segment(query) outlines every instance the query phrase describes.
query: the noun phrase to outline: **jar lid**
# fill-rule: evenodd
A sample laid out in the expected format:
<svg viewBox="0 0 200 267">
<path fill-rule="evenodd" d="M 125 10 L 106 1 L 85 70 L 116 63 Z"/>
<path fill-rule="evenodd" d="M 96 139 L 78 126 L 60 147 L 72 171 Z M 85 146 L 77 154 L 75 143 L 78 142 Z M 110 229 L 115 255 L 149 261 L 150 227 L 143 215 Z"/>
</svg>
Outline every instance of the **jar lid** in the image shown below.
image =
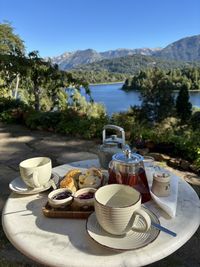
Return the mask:
<svg viewBox="0 0 200 267">
<path fill-rule="evenodd" d="M 129 153 L 128 155 L 125 153 L 117 153 L 112 156 L 112 160 L 116 161 L 120 163 L 131 164 L 139 163 L 139 162 L 143 161 L 143 157 L 140 155 L 136 153 Z"/>
<path fill-rule="evenodd" d="M 156 181 L 165 183 L 170 181 L 170 174 L 165 172 L 158 171 L 153 174 L 153 179 L 157 180 Z"/>
</svg>

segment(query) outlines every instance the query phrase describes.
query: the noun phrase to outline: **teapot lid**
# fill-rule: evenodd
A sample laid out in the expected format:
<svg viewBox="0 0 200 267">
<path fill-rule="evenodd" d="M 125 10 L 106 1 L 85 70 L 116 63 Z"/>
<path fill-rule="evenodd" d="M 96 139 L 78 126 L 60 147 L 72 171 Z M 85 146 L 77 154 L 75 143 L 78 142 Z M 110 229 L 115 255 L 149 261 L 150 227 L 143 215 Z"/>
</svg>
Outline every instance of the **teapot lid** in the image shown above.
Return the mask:
<svg viewBox="0 0 200 267">
<path fill-rule="evenodd" d="M 115 154 L 112 156 L 112 160 L 114 160 L 120 163 L 131 164 L 139 163 L 139 162 L 143 161 L 143 157 L 140 155 L 136 153 L 131 153 L 131 151 L 130 150 L 126 150 L 124 151 L 122 152 L 124 153 L 119 153 Z"/>
<path fill-rule="evenodd" d="M 103 142 L 103 144 L 108 145 L 115 145 L 122 144 L 123 143 L 121 138 L 118 138 L 117 135 L 111 135 L 111 137 L 110 138 L 106 138 Z"/>
</svg>

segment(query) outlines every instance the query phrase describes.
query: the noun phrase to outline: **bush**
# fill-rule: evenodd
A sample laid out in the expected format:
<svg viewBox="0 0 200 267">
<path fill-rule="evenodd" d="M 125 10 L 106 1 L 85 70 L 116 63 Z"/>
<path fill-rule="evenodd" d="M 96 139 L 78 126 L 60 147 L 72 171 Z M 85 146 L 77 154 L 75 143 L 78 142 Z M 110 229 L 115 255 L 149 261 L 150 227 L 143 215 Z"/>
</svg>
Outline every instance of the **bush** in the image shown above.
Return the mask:
<svg viewBox="0 0 200 267">
<path fill-rule="evenodd" d="M 25 113 L 29 111 L 30 109 L 30 107 L 23 102 L 18 99 L 14 99 L 1 97 L 0 100 L 0 120 L 7 123 L 23 123 Z"/>
<path fill-rule="evenodd" d="M 192 127 L 194 130 L 199 129 L 200 129 L 200 111 L 197 111 L 193 113 L 191 118 L 190 123 Z"/>
<path fill-rule="evenodd" d="M 12 115 L 12 112 L 9 110 L 7 110 L 0 113 L 0 121 L 8 123 L 14 123 L 15 121 L 15 120 Z"/>
<path fill-rule="evenodd" d="M 0 100 L 0 113 L 5 111 L 13 109 L 20 108 L 23 110 L 27 110 L 29 108 L 28 105 L 27 105 L 22 101 L 18 99 L 7 98 L 1 97 Z"/>
<path fill-rule="evenodd" d="M 96 118 L 88 118 L 85 114 L 81 114 L 72 110 L 68 110 L 64 112 L 33 112 L 29 114 L 25 122 L 28 127 L 32 129 L 41 129 L 46 130 L 53 131 L 74 136 L 79 137 L 87 138 L 100 137 L 104 125 L 107 124 L 107 117 L 105 116 L 100 117 Z"/>
<path fill-rule="evenodd" d="M 108 123 L 108 118 L 105 116 L 101 116 L 97 118 L 90 118 L 88 117 L 84 114 L 80 114 L 75 112 L 71 110 L 72 111 L 66 111 L 66 112 L 62 114 L 62 119 L 58 125 L 57 126 L 57 131 L 63 133 L 73 135 L 79 137 L 90 139 L 90 138 L 99 137 L 101 136 L 104 125 Z"/>
<path fill-rule="evenodd" d="M 131 130 L 134 124 L 135 120 L 134 116 L 133 116 L 128 112 L 121 112 L 119 113 L 114 113 L 111 118 L 111 124 L 112 124 L 122 127 L 125 131 L 126 132 L 132 131 Z"/>
<path fill-rule="evenodd" d="M 132 146 L 141 147 L 141 144 L 144 148 L 146 145 L 151 143 L 151 148 L 153 151 L 157 151 L 163 153 L 168 153 L 172 156 L 177 156 L 190 161 L 198 163 L 200 167 L 200 139 L 198 130 L 194 131 L 188 127 L 183 127 L 177 126 L 179 121 L 169 119 L 168 122 L 170 121 L 174 123 L 168 123 L 165 121 L 159 124 L 154 125 L 150 125 L 142 123 L 135 123 L 132 129 L 131 134 L 130 140 Z"/>
<path fill-rule="evenodd" d="M 60 112 L 38 112 L 34 111 L 28 115 L 25 121 L 25 123 L 29 128 L 34 129 L 55 130 L 57 126 L 60 122 L 62 117 L 62 113 Z"/>
</svg>

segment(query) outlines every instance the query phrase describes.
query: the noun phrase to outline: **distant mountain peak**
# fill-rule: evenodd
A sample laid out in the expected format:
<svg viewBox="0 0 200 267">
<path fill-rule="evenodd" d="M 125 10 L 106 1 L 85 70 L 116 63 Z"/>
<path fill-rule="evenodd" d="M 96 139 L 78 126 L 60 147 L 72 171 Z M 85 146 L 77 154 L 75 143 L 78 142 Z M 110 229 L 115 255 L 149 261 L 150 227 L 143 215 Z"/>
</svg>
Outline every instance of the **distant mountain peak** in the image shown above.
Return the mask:
<svg viewBox="0 0 200 267">
<path fill-rule="evenodd" d="M 89 49 L 82 50 L 78 50 L 71 52 L 65 52 L 61 55 L 56 57 L 52 57 L 51 59 L 53 64 L 56 64 L 55 63 L 59 65 L 60 69 L 68 70 L 73 68 L 79 65 L 82 65 L 99 61 L 105 59 L 109 59 L 122 57 L 137 54 L 147 55 L 151 55 L 154 51 L 154 49 L 146 48 L 131 49 L 123 48 L 119 48 L 114 50 L 110 50 L 102 52 L 98 52 L 94 49 L 88 48 Z"/>
<path fill-rule="evenodd" d="M 196 36 L 186 37 L 179 40 L 170 44 L 163 49 L 158 47 L 156 48 L 148 48 L 148 47 L 132 49 L 124 48 L 120 48 L 106 51 L 102 52 L 98 52 L 94 49 L 90 48 L 83 50 L 78 50 L 70 52 L 65 52 L 59 56 L 51 58 L 52 62 L 59 65 L 60 69 L 67 70 L 74 68 L 79 65 L 82 65 L 99 61 L 106 59 L 111 59 L 129 56 L 137 54 L 138 55 L 159 57 L 165 59 L 179 60 L 188 61 L 200 61 L 200 35 L 194 35 Z"/>
<path fill-rule="evenodd" d="M 193 35 L 195 36 L 186 37 L 172 43 L 168 45 L 156 54 L 158 55 L 156 56 L 163 58 L 176 60 L 191 61 L 200 61 L 200 35 Z"/>
</svg>

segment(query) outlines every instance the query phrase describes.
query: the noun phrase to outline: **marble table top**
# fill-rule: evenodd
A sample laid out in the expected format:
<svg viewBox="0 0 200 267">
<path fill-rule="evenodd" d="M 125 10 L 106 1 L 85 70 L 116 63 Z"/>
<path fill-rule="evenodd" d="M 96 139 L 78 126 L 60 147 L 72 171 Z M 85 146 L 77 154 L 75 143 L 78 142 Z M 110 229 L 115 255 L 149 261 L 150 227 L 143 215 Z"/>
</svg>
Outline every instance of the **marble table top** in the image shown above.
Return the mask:
<svg viewBox="0 0 200 267">
<path fill-rule="evenodd" d="M 177 237 L 173 237 L 161 231 L 156 240 L 145 247 L 132 251 L 119 252 L 109 249 L 103 247 L 91 239 L 86 232 L 86 220 L 47 218 L 42 213 L 42 206 L 47 202 L 47 193 L 44 192 L 39 194 L 25 196 L 12 193 L 6 203 L 3 211 L 2 220 L 3 228 L 8 238 L 15 247 L 24 254 L 37 262 L 50 266 L 61 267 L 69 266 L 72 267 L 100 267 L 104 266 L 109 267 L 118 267 L 116 266 L 130 267 L 143 266 L 159 260 L 171 254 L 189 240 L 198 228 L 200 223 L 200 201 L 197 195 L 190 185 L 180 178 L 179 181 L 179 190 L 176 217 L 172 219 L 152 201 L 148 202 L 147 205 L 159 218 L 161 225 L 168 228 L 177 233 Z M 62 165 L 53 169 L 60 175 L 64 175 L 69 168 L 76 167 L 83 167 L 98 166 L 98 160 L 88 160 Z"/>
</svg>

